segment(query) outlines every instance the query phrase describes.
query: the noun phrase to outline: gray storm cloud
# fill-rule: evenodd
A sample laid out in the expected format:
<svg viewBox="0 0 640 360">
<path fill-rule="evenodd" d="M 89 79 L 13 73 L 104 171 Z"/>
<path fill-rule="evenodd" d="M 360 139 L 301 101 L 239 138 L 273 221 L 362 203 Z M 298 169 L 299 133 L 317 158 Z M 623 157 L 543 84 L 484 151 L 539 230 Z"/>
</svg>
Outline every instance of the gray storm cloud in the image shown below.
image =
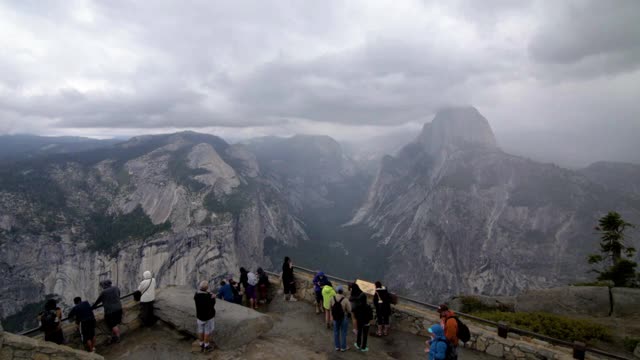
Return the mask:
<svg viewBox="0 0 640 360">
<path fill-rule="evenodd" d="M 152 4 L 126 1 L 93 2 L 78 1 L 0 3 L 0 133 L 31 132 L 43 134 L 131 134 L 184 128 L 235 131 L 244 134 L 275 134 L 295 130 L 342 135 L 360 127 L 378 128 L 382 132 L 429 120 L 435 109 L 444 105 L 473 104 L 487 116 L 498 133 L 517 134 L 548 131 L 594 133 L 605 123 L 624 132 L 638 128 L 640 46 L 640 2 L 634 0 L 604 1 L 460 1 L 446 2 L 417 1 L 291 2 L 286 1 L 188 2 L 159 1 Z"/>
</svg>

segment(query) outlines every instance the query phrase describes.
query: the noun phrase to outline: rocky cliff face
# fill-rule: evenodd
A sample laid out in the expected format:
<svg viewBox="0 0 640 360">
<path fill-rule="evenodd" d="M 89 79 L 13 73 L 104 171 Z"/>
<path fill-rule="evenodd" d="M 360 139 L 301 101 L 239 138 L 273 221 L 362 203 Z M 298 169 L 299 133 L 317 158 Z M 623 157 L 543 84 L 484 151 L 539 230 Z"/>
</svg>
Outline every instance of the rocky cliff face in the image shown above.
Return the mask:
<svg viewBox="0 0 640 360">
<path fill-rule="evenodd" d="M 473 108 L 447 109 L 437 114 L 432 123 L 426 125 L 418 138 L 395 157 L 386 157 L 364 204 L 351 223 L 367 225 L 375 231 L 375 240 L 390 252 L 386 278 L 389 283 L 402 284 L 406 293 L 436 301 L 454 294 L 513 294 L 524 289 L 571 283 L 588 276 L 586 258 L 588 253 L 596 250 L 597 238 L 591 231 L 601 215 L 612 209 L 622 212 L 629 221 L 637 223 L 640 218 L 640 204 L 627 196 L 606 189 L 580 173 L 506 154 L 498 148 L 487 121 Z"/>
<path fill-rule="evenodd" d="M 28 303 L 37 302 L 47 294 L 58 294 L 67 305 L 77 295 L 93 300 L 97 297 L 99 279 L 111 278 L 125 291 L 135 289 L 143 271 L 152 270 L 160 285 L 174 284 L 195 285 L 198 280 L 218 278 L 237 271 L 238 266 L 270 265 L 263 255 L 265 238 L 285 245 L 307 240 L 300 221 L 290 215 L 284 190 L 263 177 L 255 157 L 242 145 L 230 145 L 216 137 L 192 133 L 136 138 L 112 148 L 65 156 L 56 156 L 15 164 L 0 173 L 0 305 L 0 318 L 16 313 Z"/>
</svg>

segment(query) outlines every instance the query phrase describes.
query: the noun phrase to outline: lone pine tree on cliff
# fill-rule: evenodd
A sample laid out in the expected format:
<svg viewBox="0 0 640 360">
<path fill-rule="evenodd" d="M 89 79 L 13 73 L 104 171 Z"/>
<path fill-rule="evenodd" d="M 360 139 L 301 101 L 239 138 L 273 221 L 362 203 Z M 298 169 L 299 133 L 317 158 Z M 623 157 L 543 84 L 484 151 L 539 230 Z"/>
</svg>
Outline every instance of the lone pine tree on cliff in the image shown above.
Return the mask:
<svg viewBox="0 0 640 360">
<path fill-rule="evenodd" d="M 632 259 L 636 251 L 635 247 L 627 246 L 625 240 L 625 231 L 629 228 L 633 228 L 634 225 L 625 221 L 619 213 L 611 211 L 606 215 L 599 219 L 599 225 L 594 229 L 600 233 L 600 248 L 601 254 L 591 254 L 588 259 L 589 264 L 595 264 L 610 263 L 610 266 L 606 266 L 602 269 L 593 269 L 592 271 L 598 273 L 598 280 L 603 281 L 612 281 L 615 286 L 637 286 L 635 269 L 638 265 Z"/>
</svg>

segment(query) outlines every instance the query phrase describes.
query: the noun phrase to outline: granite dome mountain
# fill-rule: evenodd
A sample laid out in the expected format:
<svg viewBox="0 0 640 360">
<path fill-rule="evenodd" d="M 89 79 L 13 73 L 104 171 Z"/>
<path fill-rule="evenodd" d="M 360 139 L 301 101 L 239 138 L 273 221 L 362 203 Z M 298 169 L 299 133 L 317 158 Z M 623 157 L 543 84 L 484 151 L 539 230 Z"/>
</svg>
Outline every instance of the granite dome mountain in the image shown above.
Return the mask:
<svg viewBox="0 0 640 360">
<path fill-rule="evenodd" d="M 201 278 L 216 279 L 236 272 L 239 266 L 278 268 L 283 254 L 291 255 L 297 263 L 346 277 L 383 278 L 391 287 L 407 294 L 435 301 L 457 293 L 511 294 L 530 287 L 543 287 L 574 282 L 588 277 L 585 257 L 598 245 L 591 230 L 599 215 L 615 208 L 631 222 L 640 224 L 640 199 L 637 189 L 625 185 L 640 183 L 637 165 L 623 164 L 596 165 L 576 172 L 510 155 L 500 150 L 488 121 L 475 108 L 452 108 L 441 110 L 419 135 L 396 154 L 383 157 L 375 177 L 371 175 L 370 158 L 364 165 L 349 157 L 338 142 L 327 136 L 266 137 L 231 145 L 219 137 L 191 132 L 137 137 L 124 142 L 83 151 L 61 153 L 41 151 L 0 168 L 0 317 L 15 319 L 27 316 L 29 305 L 48 295 L 61 297 L 66 305 L 77 295 L 94 299 L 99 279 L 111 277 L 124 289 L 132 289 L 145 269 L 154 271 L 160 286 L 171 284 L 194 285 Z"/>
</svg>

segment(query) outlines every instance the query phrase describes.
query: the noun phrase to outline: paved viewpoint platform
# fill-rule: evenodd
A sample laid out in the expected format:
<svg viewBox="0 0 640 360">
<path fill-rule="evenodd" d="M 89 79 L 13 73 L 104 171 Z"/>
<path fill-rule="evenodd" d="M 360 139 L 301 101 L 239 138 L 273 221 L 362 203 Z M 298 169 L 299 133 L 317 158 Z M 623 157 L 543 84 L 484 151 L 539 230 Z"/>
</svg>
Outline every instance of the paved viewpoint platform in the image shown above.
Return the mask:
<svg viewBox="0 0 640 360">
<path fill-rule="evenodd" d="M 160 322 L 151 328 L 142 328 L 124 337 L 122 342 L 116 345 L 99 348 L 98 352 L 108 359 L 164 360 L 179 359 L 341 359 L 426 359 L 428 355 L 424 353 L 424 338 L 409 333 L 393 331 L 390 336 L 382 338 L 370 337 L 369 353 L 360 353 L 353 349 L 354 336 L 350 329 L 348 339 L 351 349 L 343 354 L 334 351 L 332 330 L 325 329 L 323 315 L 315 315 L 313 306 L 305 302 L 285 302 L 282 296 L 278 296 L 268 305 L 263 305 L 259 311 L 273 319 L 273 326 L 270 330 L 243 346 L 233 349 L 216 350 L 206 354 L 192 351 L 193 338 L 187 335 L 183 335 L 169 326 Z M 496 359 L 485 354 L 461 348 L 460 359 Z"/>
</svg>

